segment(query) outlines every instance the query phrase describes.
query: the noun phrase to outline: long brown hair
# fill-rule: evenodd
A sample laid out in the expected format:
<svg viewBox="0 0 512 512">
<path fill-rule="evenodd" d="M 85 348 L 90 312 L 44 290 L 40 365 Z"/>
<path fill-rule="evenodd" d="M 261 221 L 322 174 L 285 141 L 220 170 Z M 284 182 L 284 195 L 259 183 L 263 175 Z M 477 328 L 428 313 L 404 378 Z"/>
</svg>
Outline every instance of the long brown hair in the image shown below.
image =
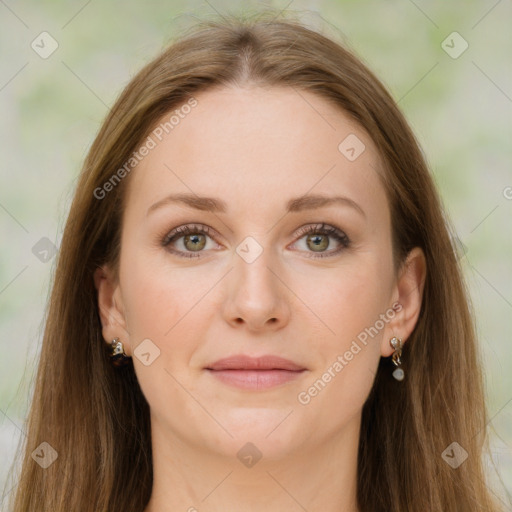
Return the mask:
<svg viewBox="0 0 512 512">
<path fill-rule="evenodd" d="M 408 379 L 399 383 L 391 377 L 389 358 L 381 358 L 374 385 L 363 407 L 358 462 L 358 501 L 361 512 L 421 510 L 425 512 L 500 511 L 487 484 L 481 455 L 488 452 L 487 421 L 482 375 L 470 302 L 452 240 L 451 229 L 418 144 L 396 104 L 377 78 L 354 55 L 338 43 L 295 20 L 264 13 L 252 18 L 231 17 L 200 22 L 191 32 L 179 38 L 133 78 L 110 111 L 90 149 L 81 172 L 60 247 L 31 407 L 27 423 L 23 462 L 13 501 L 13 512 L 51 511 L 109 512 L 142 511 L 149 500 L 153 480 L 149 411 L 132 366 L 114 370 L 106 357 L 92 272 L 102 264 L 118 265 L 123 204 L 129 175 L 114 184 L 105 199 L 98 199 L 98 190 L 127 162 L 161 117 L 189 100 L 194 94 L 215 86 L 240 85 L 288 86 L 315 93 L 355 119 L 370 134 L 380 154 L 385 171 L 384 182 L 391 210 L 394 254 L 399 265 L 414 246 L 423 248 L 428 268 L 419 320 L 402 353 Z M 55 449 L 59 458 L 45 470 L 30 455 L 44 441 Z M 455 441 L 469 456 L 456 470 L 441 455 Z"/>
</svg>

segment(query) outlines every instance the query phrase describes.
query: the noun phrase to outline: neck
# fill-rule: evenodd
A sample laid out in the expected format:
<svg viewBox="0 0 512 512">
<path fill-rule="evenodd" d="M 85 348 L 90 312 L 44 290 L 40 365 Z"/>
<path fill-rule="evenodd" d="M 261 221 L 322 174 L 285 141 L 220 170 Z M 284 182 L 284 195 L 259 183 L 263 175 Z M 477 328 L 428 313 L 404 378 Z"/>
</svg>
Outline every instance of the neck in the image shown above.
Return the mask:
<svg viewBox="0 0 512 512">
<path fill-rule="evenodd" d="M 254 463 L 257 453 L 253 445 L 247 445 L 239 455 L 230 456 L 212 452 L 201 446 L 192 446 L 163 428 L 152 417 L 153 469 L 153 487 L 150 501 L 144 512 L 203 512 L 224 512 L 231 509 L 240 512 L 293 512 L 322 510 L 322 512 L 358 512 L 356 495 L 357 489 L 357 456 L 360 422 L 360 415 L 353 418 L 342 430 L 320 444 L 311 443 L 285 456 L 265 457 L 265 447 L 261 447 L 261 459 Z M 240 449 L 246 444 L 246 440 L 239 440 Z"/>
</svg>

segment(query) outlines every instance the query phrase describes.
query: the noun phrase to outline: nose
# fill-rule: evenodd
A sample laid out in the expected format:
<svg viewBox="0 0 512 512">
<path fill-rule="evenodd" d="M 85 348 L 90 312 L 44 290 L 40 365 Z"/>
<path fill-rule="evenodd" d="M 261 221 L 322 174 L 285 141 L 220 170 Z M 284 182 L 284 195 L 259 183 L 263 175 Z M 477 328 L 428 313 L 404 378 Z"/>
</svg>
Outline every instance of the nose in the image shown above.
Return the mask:
<svg viewBox="0 0 512 512">
<path fill-rule="evenodd" d="M 291 292 L 284 283 L 285 279 L 276 262 L 267 257 L 268 251 L 264 250 L 256 260 L 249 263 L 235 253 L 234 258 L 234 268 L 227 277 L 228 281 L 225 301 L 223 301 L 223 313 L 225 320 L 234 327 L 239 328 L 244 327 L 251 332 L 266 331 L 273 331 L 281 329 L 288 324 L 290 316 L 290 306 Z"/>
</svg>

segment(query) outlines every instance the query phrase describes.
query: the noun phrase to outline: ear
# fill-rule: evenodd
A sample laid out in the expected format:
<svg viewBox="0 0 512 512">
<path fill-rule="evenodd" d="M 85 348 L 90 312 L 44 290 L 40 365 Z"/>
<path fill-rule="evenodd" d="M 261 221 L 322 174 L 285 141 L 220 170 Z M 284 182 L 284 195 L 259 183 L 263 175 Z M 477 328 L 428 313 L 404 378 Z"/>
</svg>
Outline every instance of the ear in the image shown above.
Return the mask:
<svg viewBox="0 0 512 512">
<path fill-rule="evenodd" d="M 426 267 L 426 258 L 421 248 L 416 247 L 410 251 L 400 269 L 398 278 L 393 291 L 393 300 L 395 315 L 390 321 L 386 327 L 385 335 L 382 341 L 381 352 L 384 357 L 388 357 L 393 353 L 393 349 L 389 343 L 389 339 L 394 336 L 401 338 L 404 344 L 413 331 L 418 319 L 421 308 L 427 268 Z"/>
<path fill-rule="evenodd" d="M 127 330 L 121 291 L 119 285 L 114 278 L 112 270 L 106 265 L 95 270 L 94 275 L 94 280 L 95 286 L 98 292 L 98 302 L 99 314 L 102 326 L 102 336 L 108 344 L 117 336 L 123 344 L 127 355 L 131 356 L 131 350 L 129 342 L 129 334 Z"/>
</svg>

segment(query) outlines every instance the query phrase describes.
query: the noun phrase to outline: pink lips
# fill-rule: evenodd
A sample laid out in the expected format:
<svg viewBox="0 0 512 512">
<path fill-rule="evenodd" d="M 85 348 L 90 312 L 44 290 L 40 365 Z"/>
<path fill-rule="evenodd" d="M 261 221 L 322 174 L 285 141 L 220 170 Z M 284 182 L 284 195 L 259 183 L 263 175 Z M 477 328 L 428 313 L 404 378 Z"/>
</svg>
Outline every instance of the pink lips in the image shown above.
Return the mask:
<svg viewBox="0 0 512 512">
<path fill-rule="evenodd" d="M 225 383 L 239 388 L 251 390 L 262 390 L 286 383 L 296 378 L 304 372 L 306 368 L 286 359 L 277 356 L 267 355 L 256 358 L 244 355 L 237 355 L 219 360 L 205 368 L 213 375 Z"/>
</svg>

